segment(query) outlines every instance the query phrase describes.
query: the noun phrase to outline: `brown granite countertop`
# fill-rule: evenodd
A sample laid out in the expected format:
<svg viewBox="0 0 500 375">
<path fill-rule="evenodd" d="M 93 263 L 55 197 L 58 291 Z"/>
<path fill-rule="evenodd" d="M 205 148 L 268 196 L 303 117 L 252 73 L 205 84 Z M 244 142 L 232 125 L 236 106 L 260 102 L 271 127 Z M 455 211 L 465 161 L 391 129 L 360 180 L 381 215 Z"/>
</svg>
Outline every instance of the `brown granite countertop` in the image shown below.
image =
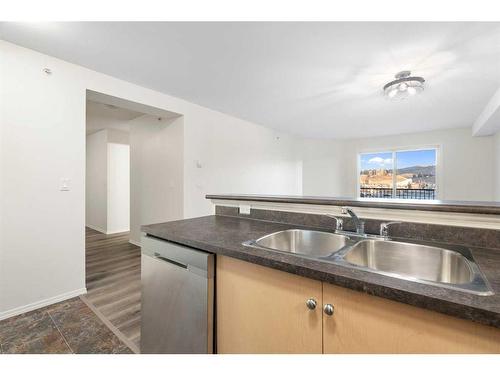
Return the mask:
<svg viewBox="0 0 500 375">
<path fill-rule="evenodd" d="M 295 256 L 290 254 L 243 246 L 242 242 L 258 238 L 272 232 L 293 228 L 299 228 L 300 226 L 267 221 L 226 216 L 215 215 L 143 226 L 142 231 L 153 236 L 209 252 L 236 258 L 314 279 L 319 280 L 419 307 L 470 320 L 500 328 L 500 251 L 480 248 L 471 248 L 475 260 L 488 280 L 495 294 L 488 296 L 475 295 L 436 286 L 412 282 L 312 259 Z"/>
<path fill-rule="evenodd" d="M 474 201 L 454 201 L 432 200 L 389 199 L 361 198 L 323 197 L 317 196 L 257 195 L 206 195 L 206 199 L 226 200 L 247 201 L 281 203 L 294 203 L 318 205 L 350 206 L 357 207 L 385 208 L 428 211 L 434 211 L 464 213 L 489 214 L 500 214 L 500 202 Z"/>
</svg>

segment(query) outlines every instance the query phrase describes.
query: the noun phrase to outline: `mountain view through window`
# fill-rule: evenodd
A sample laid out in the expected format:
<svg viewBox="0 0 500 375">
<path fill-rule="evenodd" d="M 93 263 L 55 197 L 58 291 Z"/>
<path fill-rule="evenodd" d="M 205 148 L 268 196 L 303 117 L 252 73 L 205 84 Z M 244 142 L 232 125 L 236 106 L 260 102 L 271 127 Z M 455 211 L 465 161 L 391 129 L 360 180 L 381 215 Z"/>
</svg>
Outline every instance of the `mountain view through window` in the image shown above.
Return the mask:
<svg viewBox="0 0 500 375">
<path fill-rule="evenodd" d="M 425 149 L 423 150 L 414 150 L 394 151 L 371 153 L 364 153 L 359 155 L 360 175 L 359 185 L 360 187 L 359 196 L 365 198 L 386 198 L 409 199 L 436 199 L 436 163 L 437 149 Z"/>
</svg>

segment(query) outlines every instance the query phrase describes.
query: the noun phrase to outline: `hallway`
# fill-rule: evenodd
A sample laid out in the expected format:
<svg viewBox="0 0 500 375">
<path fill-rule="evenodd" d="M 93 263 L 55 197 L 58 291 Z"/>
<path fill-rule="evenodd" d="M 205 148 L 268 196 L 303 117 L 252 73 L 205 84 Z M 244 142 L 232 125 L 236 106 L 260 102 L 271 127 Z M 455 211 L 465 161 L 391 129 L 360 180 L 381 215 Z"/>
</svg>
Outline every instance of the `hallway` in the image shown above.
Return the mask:
<svg viewBox="0 0 500 375">
<path fill-rule="evenodd" d="M 81 297 L 89 306 L 106 324 L 113 332 L 129 345 L 134 352 L 139 352 L 140 338 L 140 302 L 141 298 L 140 269 L 140 247 L 128 242 L 128 232 L 108 235 L 86 227 L 86 278 L 87 294 Z"/>
</svg>

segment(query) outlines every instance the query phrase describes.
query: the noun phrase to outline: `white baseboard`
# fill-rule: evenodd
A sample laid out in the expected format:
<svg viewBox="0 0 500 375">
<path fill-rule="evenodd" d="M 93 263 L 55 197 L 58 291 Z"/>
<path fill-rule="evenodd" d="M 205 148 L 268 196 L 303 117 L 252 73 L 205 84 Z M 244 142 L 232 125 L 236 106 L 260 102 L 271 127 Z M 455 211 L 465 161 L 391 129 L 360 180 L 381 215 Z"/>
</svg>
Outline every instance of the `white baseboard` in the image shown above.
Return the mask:
<svg viewBox="0 0 500 375">
<path fill-rule="evenodd" d="M 108 234 L 107 231 L 97 226 L 96 226 L 89 224 L 85 224 L 86 227 L 93 229 L 99 232 L 104 234 Z"/>
<path fill-rule="evenodd" d="M 110 234 L 125 233 L 129 232 L 131 230 L 128 228 L 126 229 L 121 229 L 117 230 L 107 231 L 106 234 Z"/>
<path fill-rule="evenodd" d="M 130 243 L 139 247 L 141 247 L 141 243 L 137 241 L 130 239 L 129 238 L 129 243 Z"/>
<path fill-rule="evenodd" d="M 0 312 L 0 320 L 2 320 L 21 314 L 35 310 L 56 303 L 87 293 L 87 289 L 85 288 L 80 289 L 68 292 L 46 299 L 29 304 L 2 312 Z"/>
<path fill-rule="evenodd" d="M 89 228 L 97 231 L 101 233 L 109 235 L 109 234 L 113 234 L 129 232 L 130 230 L 129 228 L 123 229 L 113 230 L 109 231 L 105 230 L 102 228 L 89 224 L 84 225 Z"/>
</svg>

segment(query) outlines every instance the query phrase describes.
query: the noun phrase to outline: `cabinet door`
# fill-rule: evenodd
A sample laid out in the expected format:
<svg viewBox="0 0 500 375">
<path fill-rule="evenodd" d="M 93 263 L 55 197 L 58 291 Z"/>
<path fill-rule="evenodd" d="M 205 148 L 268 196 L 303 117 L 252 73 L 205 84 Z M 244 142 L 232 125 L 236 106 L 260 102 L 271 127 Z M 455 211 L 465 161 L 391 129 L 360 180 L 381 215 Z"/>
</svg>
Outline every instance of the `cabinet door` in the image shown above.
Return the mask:
<svg viewBox="0 0 500 375">
<path fill-rule="evenodd" d="M 494 328 L 419 308 L 324 283 L 323 288 L 323 298 L 324 304 L 332 304 L 335 312 L 330 316 L 323 314 L 324 338 L 324 353 L 331 353 L 500 353 L 500 329 Z"/>
<path fill-rule="evenodd" d="M 227 257 L 217 256 L 216 287 L 217 353 L 322 353 L 322 282 L 313 280 Z M 306 301 L 311 298 L 317 301 L 317 306 L 313 311 L 306 306 Z"/>
</svg>

